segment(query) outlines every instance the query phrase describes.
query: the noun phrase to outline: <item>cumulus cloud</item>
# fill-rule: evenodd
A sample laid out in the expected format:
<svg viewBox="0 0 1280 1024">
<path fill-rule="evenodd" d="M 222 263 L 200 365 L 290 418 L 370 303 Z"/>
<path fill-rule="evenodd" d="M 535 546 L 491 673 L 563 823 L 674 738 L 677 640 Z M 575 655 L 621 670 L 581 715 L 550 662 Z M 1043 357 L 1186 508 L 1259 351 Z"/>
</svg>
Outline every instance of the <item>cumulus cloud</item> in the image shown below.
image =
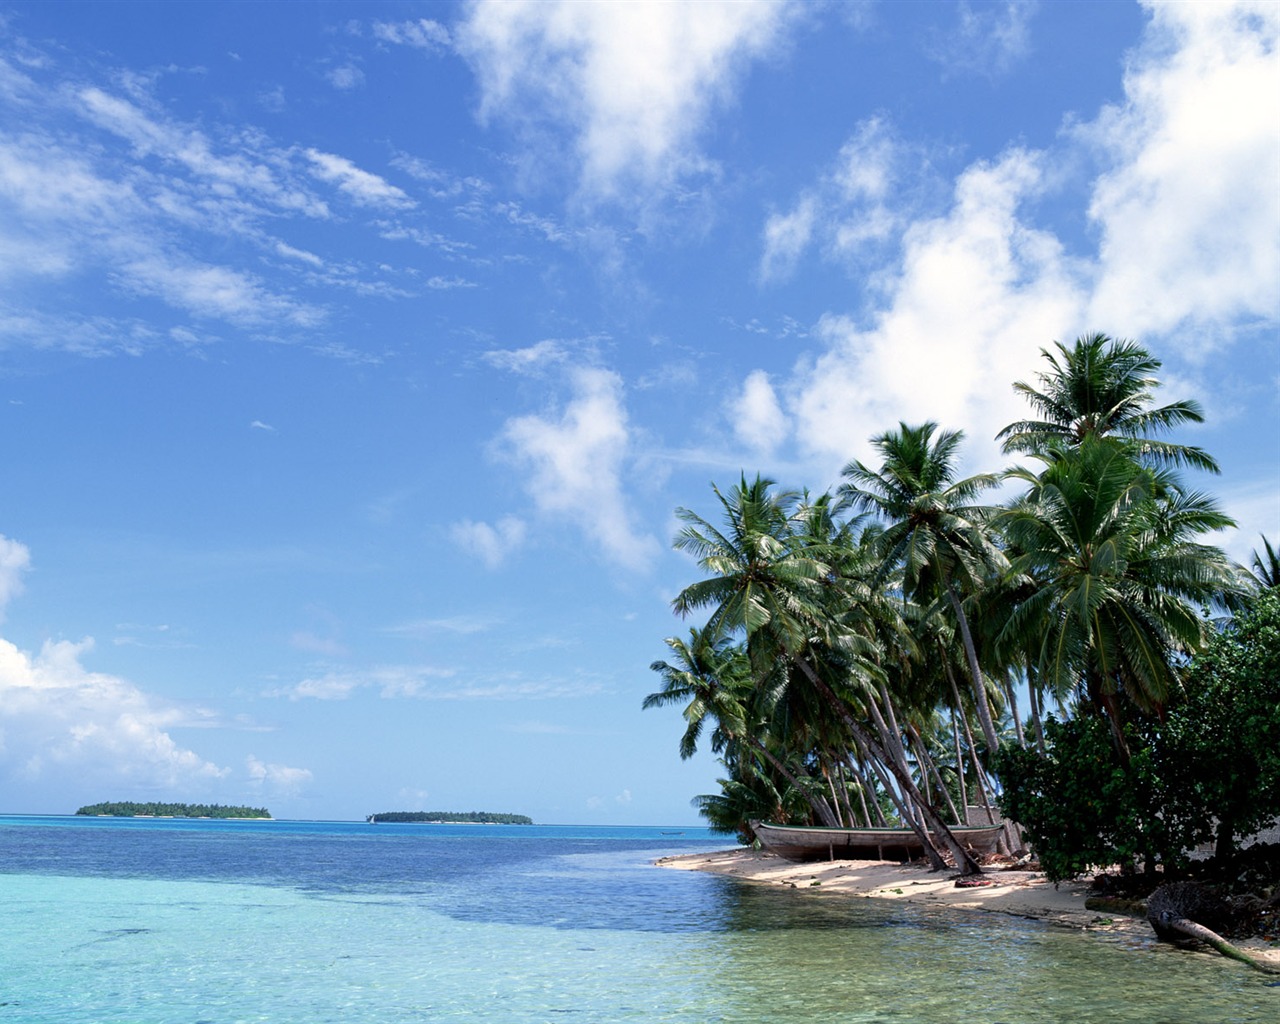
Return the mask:
<svg viewBox="0 0 1280 1024">
<path fill-rule="evenodd" d="M 581 189 L 591 197 L 619 197 L 629 185 L 662 190 L 688 174 L 707 168 L 696 141 L 712 109 L 727 102 L 746 62 L 766 55 L 777 46 L 788 21 L 788 5 L 762 0 L 725 4 L 628 3 L 624 4 L 575 3 L 570 0 L 517 0 L 503 3 L 474 3 L 456 33 L 456 47 L 473 64 L 481 85 L 481 116 L 508 118 L 535 134 L 546 129 L 571 136 L 579 164 Z"/>
<path fill-rule="evenodd" d="M 506 562 L 507 558 L 525 542 L 526 524 L 517 517 L 508 516 L 502 518 L 495 524 L 465 520 L 453 525 L 450 532 L 453 539 L 461 548 L 478 558 L 490 569 L 496 569 Z"/>
<path fill-rule="evenodd" d="M 848 256 L 838 226 L 878 211 L 901 252 L 897 261 L 872 279 L 871 299 L 861 311 L 827 313 L 816 327 L 821 348 L 773 386 L 804 450 L 827 469 L 852 456 L 867 457 L 866 438 L 899 422 L 931 419 L 968 431 L 970 459 L 978 465 L 1000 464 L 993 434 L 1027 411 L 1008 385 L 1039 370 L 1038 347 L 1097 328 L 1180 349 L 1194 361 L 1228 341 L 1237 324 L 1275 324 L 1280 315 L 1280 119 L 1273 96 L 1280 95 L 1280 6 L 1253 3 L 1154 6 L 1146 35 L 1126 68 L 1124 103 L 1104 109 L 1093 122 L 1069 124 L 1052 150 L 1010 149 L 993 160 L 974 163 L 957 175 L 947 209 L 923 216 L 894 194 L 903 151 L 877 122 L 859 126 L 830 171 L 800 195 L 792 212 L 765 224 L 762 274 L 786 272 L 812 247 L 829 259 Z M 1097 252 L 1069 252 L 1057 235 L 1036 225 L 1034 211 L 1057 187 L 1063 168 L 1088 166 L 1086 148 L 1103 171 L 1087 185 L 1087 215 L 1099 228 Z M 750 375 L 732 414 L 761 402 L 776 425 L 760 376 Z"/>
<path fill-rule="evenodd" d="M 629 569 L 645 568 L 660 548 L 654 538 L 638 530 L 621 484 L 630 442 L 627 414 L 622 399 L 622 381 L 615 373 L 601 368 L 576 368 L 570 375 L 573 396 L 559 413 L 517 417 L 508 421 L 501 436 L 507 454 L 527 471 L 527 489 L 539 510 L 577 529 L 597 545 L 610 560 Z"/>
<path fill-rule="evenodd" d="M 1015 149 L 996 163 L 974 165 L 958 179 L 952 207 L 945 215 L 915 224 L 906 234 L 903 264 L 886 306 L 865 325 L 849 316 L 827 315 L 817 327 L 827 349 L 800 369 L 791 385 L 790 403 L 803 447 L 832 462 L 866 450 L 866 439 L 902 419 L 912 423 L 933 418 L 948 426 L 966 425 L 979 449 L 977 458 L 990 460 L 997 448 L 991 438 L 1020 412 L 1009 381 L 1031 373 L 1037 353 L 1033 340 L 1059 337 L 1077 328 L 1083 297 L 1072 266 L 1056 237 L 1026 226 L 1018 217 L 1020 205 L 1043 187 L 1037 155 Z"/>
<path fill-rule="evenodd" d="M 1128 334 L 1166 333 L 1186 350 L 1204 342 L 1195 332 L 1175 333 L 1178 326 L 1241 317 L 1280 319 L 1280 101 L 1280 6 L 1269 3 L 1159 5 L 1151 8 L 1152 23 L 1142 47 L 1133 55 L 1125 79 L 1125 101 L 1079 129 L 1080 138 L 1100 148 L 1113 164 L 1097 181 L 1088 214 L 1101 230 L 1098 282 L 1089 308 L 1092 322 L 1125 324 Z"/>
<path fill-rule="evenodd" d="M 192 715 L 164 704 L 121 678 L 87 669 L 81 659 L 92 650 L 92 642 L 46 642 L 35 656 L 0 638 L 0 730 L 5 740 L 0 746 L 0 768 L 7 775 L 33 781 L 51 778 L 86 779 L 168 789 L 191 784 L 198 792 L 230 772 L 175 742 L 168 730 L 177 726 L 208 725 L 208 715 Z"/>
<path fill-rule="evenodd" d="M 737 436 L 755 452 L 768 457 L 786 437 L 789 425 L 767 373 L 757 370 L 748 375 L 741 391 L 730 403 L 730 419 Z"/>
<path fill-rule="evenodd" d="M 352 65 L 343 65 L 330 69 L 326 74 L 327 80 L 336 88 L 344 91 L 359 87 L 364 83 L 365 75 L 361 69 Z"/>
</svg>

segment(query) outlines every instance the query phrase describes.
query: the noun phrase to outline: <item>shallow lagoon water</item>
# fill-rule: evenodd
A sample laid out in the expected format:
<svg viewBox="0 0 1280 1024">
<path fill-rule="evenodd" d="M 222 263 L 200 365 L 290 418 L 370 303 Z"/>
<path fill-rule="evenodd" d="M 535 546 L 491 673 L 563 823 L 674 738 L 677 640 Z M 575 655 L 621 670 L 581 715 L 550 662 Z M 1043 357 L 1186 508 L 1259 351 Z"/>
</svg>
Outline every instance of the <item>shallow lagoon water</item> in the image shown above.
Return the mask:
<svg viewBox="0 0 1280 1024">
<path fill-rule="evenodd" d="M 768 1024 L 1002 1022 L 1272 1023 L 1280 1017 L 1280 990 L 1238 964 L 1136 940 L 1123 943 L 1005 917 L 951 912 L 742 883 L 722 877 L 652 868 L 656 856 L 724 847 L 725 841 L 694 828 L 674 836 L 657 829 L 379 825 L 356 823 L 232 822 L 0 817 L 0 1022 L 361 1024 L 419 1022 L 764 1022 Z"/>
</svg>

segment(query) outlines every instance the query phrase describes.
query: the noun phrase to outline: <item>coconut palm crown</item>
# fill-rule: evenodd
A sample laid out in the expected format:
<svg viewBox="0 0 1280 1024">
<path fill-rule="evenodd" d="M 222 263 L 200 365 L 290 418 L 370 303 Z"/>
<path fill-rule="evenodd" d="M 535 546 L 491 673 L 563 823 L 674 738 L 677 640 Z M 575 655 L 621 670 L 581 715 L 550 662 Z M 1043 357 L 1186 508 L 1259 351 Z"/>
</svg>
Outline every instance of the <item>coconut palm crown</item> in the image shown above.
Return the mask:
<svg viewBox="0 0 1280 1024">
<path fill-rule="evenodd" d="M 1118 436 L 1129 440 L 1142 460 L 1150 465 L 1187 466 L 1219 473 L 1218 463 L 1199 447 L 1169 443 L 1149 436 L 1166 432 L 1181 424 L 1204 422 L 1200 405 L 1190 399 L 1153 408 L 1153 396 L 1160 383 L 1154 375 L 1162 364 L 1138 343 L 1096 333 L 1078 338 L 1071 348 L 1055 341 L 1056 352 L 1040 349 L 1051 369 L 1037 374 L 1039 388 L 1019 380 L 1013 386 L 1042 418 L 1014 421 L 997 434 L 1005 452 L 1045 453 L 1055 441 L 1073 448 L 1087 436 Z"/>
</svg>

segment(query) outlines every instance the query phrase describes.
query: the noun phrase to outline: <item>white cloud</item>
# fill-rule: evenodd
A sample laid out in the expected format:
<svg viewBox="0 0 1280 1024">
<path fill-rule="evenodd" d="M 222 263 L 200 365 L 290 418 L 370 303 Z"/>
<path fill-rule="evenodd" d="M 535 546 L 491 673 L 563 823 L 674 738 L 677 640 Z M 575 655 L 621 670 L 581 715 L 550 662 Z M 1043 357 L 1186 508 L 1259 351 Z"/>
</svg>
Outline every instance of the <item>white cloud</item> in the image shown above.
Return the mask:
<svg viewBox="0 0 1280 1024">
<path fill-rule="evenodd" d="M 493 525 L 482 522 L 464 520 L 452 526 L 450 532 L 454 541 L 467 552 L 477 557 L 490 569 L 496 569 L 506 562 L 511 553 L 523 545 L 527 533 L 525 523 L 516 517 L 506 516 Z"/>
<path fill-rule="evenodd" d="M 760 270 L 760 279 L 767 281 L 789 276 L 794 269 L 798 260 L 810 243 L 814 233 L 818 207 L 815 197 L 808 195 L 801 198 L 790 212 L 770 215 L 764 227 L 764 251 L 761 259 Z"/>
<path fill-rule="evenodd" d="M 372 27 L 374 37 L 384 42 L 400 45 L 406 45 L 431 52 L 443 52 L 451 46 L 450 34 L 445 26 L 431 19 L 422 18 L 417 20 L 394 23 L 375 22 Z"/>
<path fill-rule="evenodd" d="M 336 88 L 340 90 L 350 90 L 363 84 L 365 79 L 364 72 L 357 67 L 350 65 L 343 65 L 330 69 L 326 74 L 327 80 Z"/>
<path fill-rule="evenodd" d="M 374 174 L 363 170 L 346 158 L 311 148 L 305 151 L 313 166 L 312 171 L 319 178 L 335 185 L 360 205 L 400 210 L 412 208 L 416 205 L 402 190 Z"/>
<path fill-rule="evenodd" d="M 731 403 L 729 413 L 731 423 L 738 437 L 752 448 L 754 452 L 767 456 L 787 437 L 789 425 L 767 373 L 758 369 L 749 374 L 740 393 Z"/>
<path fill-rule="evenodd" d="M 0 749 L 0 766 L 7 775 L 42 781 L 52 776 L 75 780 L 94 779 L 98 785 L 110 782 L 171 789 L 184 785 L 203 787 L 230 774 L 227 770 L 178 745 L 167 731 L 172 727 L 208 725 L 207 713 L 189 714 L 161 703 L 122 678 L 87 670 L 80 659 L 92 650 L 92 642 L 46 642 L 35 657 L 6 640 L 0 639 L 0 721 L 6 741 Z"/>
<path fill-rule="evenodd" d="M 500 3 L 473 3 L 456 34 L 457 47 L 474 65 L 482 88 L 481 116 L 510 118 L 534 134 L 548 127 L 571 134 L 580 165 L 580 185 L 589 196 L 618 198 L 631 186 L 662 190 L 689 173 L 707 169 L 696 141 L 712 109 L 727 102 L 746 60 L 764 56 L 777 46 L 791 9 L 783 3 L 755 0 L 733 3 L 693 4 L 650 2 L 616 3 L 576 3 L 569 0 L 518 0 Z"/>
<path fill-rule="evenodd" d="M 294 701 L 308 699 L 336 701 L 350 699 L 363 690 L 376 691 L 381 699 L 414 699 L 430 701 L 512 701 L 572 698 L 596 695 L 604 688 L 599 684 L 588 681 L 526 680 L 515 678 L 460 682 L 452 681 L 456 673 L 450 669 L 403 665 L 383 665 L 367 669 L 337 670 L 304 680 L 294 686 L 268 691 L 265 696 L 287 698 Z"/>
<path fill-rule="evenodd" d="M 309 769 L 291 767 L 270 763 L 265 763 L 250 753 L 246 759 L 246 768 L 248 776 L 253 783 L 279 793 L 294 794 L 312 782 L 313 774 Z"/>
<path fill-rule="evenodd" d="M 878 209 L 901 246 L 900 262 L 872 277 L 871 302 L 855 315 L 829 313 L 816 329 L 825 348 L 799 365 L 789 381 L 775 383 L 805 450 L 826 469 L 851 456 L 867 456 L 866 438 L 898 423 L 929 419 L 968 431 L 970 462 L 987 466 L 1001 464 L 993 434 L 1027 411 L 1009 385 L 1039 370 L 1038 347 L 1095 329 L 1138 338 L 1154 348 L 1173 345 L 1194 360 L 1227 343 L 1241 322 L 1255 330 L 1280 316 L 1280 107 L 1280 6 L 1225 4 L 1159 6 L 1127 72 L 1124 105 L 1106 109 L 1093 124 L 1069 124 L 1055 150 L 1011 149 L 994 161 L 972 164 L 957 177 L 949 211 L 922 219 L 893 200 L 894 164 L 904 152 L 864 124 L 830 173 L 801 195 L 820 199 L 816 225 L 839 225 Z M 1070 255 L 1055 234 L 1034 225 L 1030 214 L 1066 168 L 1085 166 L 1080 147 L 1089 146 L 1106 167 L 1093 183 L 1088 213 L 1101 230 L 1097 254 Z M 766 239 L 762 267 L 786 267 L 777 245 Z M 844 257 L 843 246 L 826 241 L 820 251 L 829 258 Z"/>
<path fill-rule="evenodd" d="M 1125 77 L 1125 104 L 1105 110 L 1095 123 L 1080 129 L 1081 138 L 1103 149 L 1115 165 L 1097 181 L 1089 213 L 1102 232 L 1098 281 L 1090 310 L 1090 322 L 1125 325 L 1125 334 L 1169 333 L 1172 342 L 1190 350 L 1204 343 L 1195 330 L 1177 331 L 1181 327 L 1236 316 L 1280 319 L 1280 88 L 1280 5 L 1271 3 L 1165 4 L 1151 8 L 1152 24 Z"/>
<path fill-rule="evenodd" d="M 30 556 L 29 549 L 21 543 L 10 539 L 0 533 L 0 621 L 3 621 L 5 608 L 9 601 L 23 591 L 22 576 L 30 567 Z"/>
<path fill-rule="evenodd" d="M 637 531 L 621 482 L 630 441 L 626 411 L 622 401 L 622 381 L 615 373 L 599 368 L 578 368 L 570 374 L 574 395 L 559 415 L 518 417 L 507 421 L 502 437 L 512 458 L 527 470 L 527 490 L 540 510 L 578 530 L 599 546 L 609 559 L 629 569 L 644 569 L 660 549 L 653 537 Z"/>
<path fill-rule="evenodd" d="M 568 358 L 568 352 L 561 342 L 550 339 L 546 339 L 526 348 L 511 350 L 491 350 L 484 353 L 481 358 L 493 367 L 510 372 L 521 374 L 536 374 L 551 366 L 562 364 Z"/>
<path fill-rule="evenodd" d="M 995 164 L 971 166 L 957 182 L 953 206 L 947 215 L 915 224 L 905 235 L 903 266 L 891 290 L 888 304 L 866 327 L 847 317 L 828 315 L 817 327 L 828 349 L 800 371 L 791 389 L 789 404 L 805 449 L 831 463 L 866 450 L 866 439 L 901 420 L 914 423 L 933 418 L 948 427 L 966 425 L 980 460 L 990 465 L 996 451 L 994 433 L 1023 412 L 1010 386 L 1011 380 L 1031 375 L 1037 354 L 1033 340 L 1060 337 L 1076 329 L 1083 298 L 1072 267 L 1054 236 L 1027 227 L 1017 218 L 1021 202 L 1038 194 L 1042 184 L 1038 156 L 1015 149 Z"/>
<path fill-rule="evenodd" d="M 989 77 L 1006 72 L 1030 53 L 1029 24 L 1037 6 L 1036 0 L 1006 0 L 1002 3 L 984 3 L 978 8 L 963 0 L 955 6 L 958 22 L 954 29 L 938 35 L 928 48 L 930 56 L 944 66 L 948 72 L 978 74 Z"/>
</svg>

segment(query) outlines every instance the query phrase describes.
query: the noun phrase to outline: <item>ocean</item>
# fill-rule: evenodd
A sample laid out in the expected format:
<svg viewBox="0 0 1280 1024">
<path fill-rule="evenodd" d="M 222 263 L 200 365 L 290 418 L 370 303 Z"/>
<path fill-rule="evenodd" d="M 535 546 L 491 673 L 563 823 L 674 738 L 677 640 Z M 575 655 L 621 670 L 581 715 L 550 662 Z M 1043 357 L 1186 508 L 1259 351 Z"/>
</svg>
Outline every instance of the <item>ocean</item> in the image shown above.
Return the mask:
<svg viewBox="0 0 1280 1024">
<path fill-rule="evenodd" d="M 609 1024 L 616 1022 L 839 1024 L 1088 1024 L 1226 1024 L 1280 1020 L 1280 989 L 1241 965 L 1140 940 L 1121 941 L 1059 930 L 1034 922 L 742 883 L 729 878 L 652 867 L 659 856 L 723 848 L 733 843 L 697 828 L 397 825 L 360 823 L 0 816 L 0 1024 L 401 1024 L 431 1022 L 514 1024 Z"/>
</svg>

